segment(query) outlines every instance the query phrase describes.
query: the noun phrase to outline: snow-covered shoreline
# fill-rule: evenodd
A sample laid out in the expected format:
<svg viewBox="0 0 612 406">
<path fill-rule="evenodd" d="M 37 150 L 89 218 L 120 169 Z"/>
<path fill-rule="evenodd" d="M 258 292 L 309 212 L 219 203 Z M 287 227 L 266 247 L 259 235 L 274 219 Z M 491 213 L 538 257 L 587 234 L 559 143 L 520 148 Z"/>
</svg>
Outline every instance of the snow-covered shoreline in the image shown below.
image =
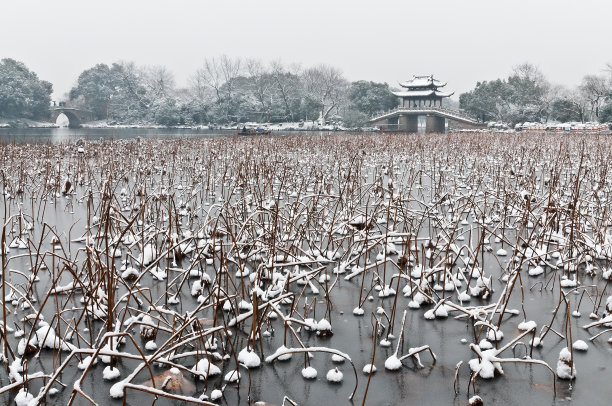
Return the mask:
<svg viewBox="0 0 612 406">
<path fill-rule="evenodd" d="M 142 123 L 124 124 L 111 124 L 105 121 L 96 121 L 82 124 L 82 128 L 100 129 L 105 128 L 112 128 L 121 129 L 125 128 L 144 129 L 179 129 L 202 130 L 218 130 L 239 131 L 244 128 L 249 129 L 261 129 L 275 131 L 353 131 L 375 131 L 375 129 L 367 127 L 358 129 L 354 128 L 349 128 L 336 124 L 321 124 L 316 121 L 311 121 L 272 123 L 264 123 L 252 122 L 240 123 L 229 125 L 190 125 L 168 126 Z"/>
<path fill-rule="evenodd" d="M 58 128 L 59 126 L 53 123 L 37 121 L 29 119 L 23 118 L 4 118 L 0 117 L 0 128 Z"/>
</svg>

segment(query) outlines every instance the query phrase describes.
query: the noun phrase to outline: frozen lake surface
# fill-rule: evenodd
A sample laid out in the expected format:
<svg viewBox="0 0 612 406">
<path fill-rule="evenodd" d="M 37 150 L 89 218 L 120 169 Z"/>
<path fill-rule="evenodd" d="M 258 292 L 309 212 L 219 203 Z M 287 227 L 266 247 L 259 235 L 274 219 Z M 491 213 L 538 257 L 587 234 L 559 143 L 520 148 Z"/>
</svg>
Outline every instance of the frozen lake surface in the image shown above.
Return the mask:
<svg viewBox="0 0 612 406">
<path fill-rule="evenodd" d="M 426 135 L 292 134 L 264 137 L 239 137 L 226 133 L 185 130 L 0 129 L 3 232 L 3 295 L 6 305 L 2 321 L 2 353 L 7 367 L 0 371 L 0 395 L 5 403 L 23 404 L 37 396 L 53 404 L 90 404 L 87 397 L 102 405 L 129 404 L 162 404 L 248 404 L 260 401 L 281 405 L 285 396 L 300 405 L 361 404 L 384 405 L 465 404 L 476 394 L 487 404 L 603 404 L 612 397 L 609 381 L 612 356 L 610 265 L 612 246 L 610 207 L 612 148 L 607 137 L 548 135 Z M 364 366 L 374 363 L 376 373 L 364 373 Z M 563 379 L 573 365 L 576 379 Z M 27 391 L 18 392 L 19 383 L 26 381 Z M 567 346 L 570 358 L 559 358 Z"/>
</svg>

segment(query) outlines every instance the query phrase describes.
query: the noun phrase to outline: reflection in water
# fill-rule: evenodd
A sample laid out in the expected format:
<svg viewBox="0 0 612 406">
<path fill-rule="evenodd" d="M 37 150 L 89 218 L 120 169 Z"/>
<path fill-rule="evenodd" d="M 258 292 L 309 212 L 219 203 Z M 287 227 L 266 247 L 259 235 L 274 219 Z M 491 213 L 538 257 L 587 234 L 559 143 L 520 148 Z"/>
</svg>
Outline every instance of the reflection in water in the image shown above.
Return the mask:
<svg viewBox="0 0 612 406">
<path fill-rule="evenodd" d="M 0 141 L 14 143 L 60 143 L 64 142 L 75 141 L 82 138 L 86 140 L 111 139 L 131 139 L 139 137 L 146 139 L 169 139 L 183 137 L 203 137 L 236 136 L 236 130 L 183 129 L 173 128 L 162 128 L 158 129 L 144 128 L 75 128 L 61 127 L 59 128 L 0 128 Z M 326 134 L 330 132 L 327 131 L 323 132 L 299 132 L 297 133 L 306 136 Z M 285 135 L 289 132 L 275 132 L 274 135 Z"/>
</svg>

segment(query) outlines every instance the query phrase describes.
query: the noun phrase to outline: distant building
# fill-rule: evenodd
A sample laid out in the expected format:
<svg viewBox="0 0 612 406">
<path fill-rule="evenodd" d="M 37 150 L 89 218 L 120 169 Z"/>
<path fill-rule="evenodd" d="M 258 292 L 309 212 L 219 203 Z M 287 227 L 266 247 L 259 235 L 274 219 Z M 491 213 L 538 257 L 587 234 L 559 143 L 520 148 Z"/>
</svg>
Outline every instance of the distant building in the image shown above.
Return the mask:
<svg viewBox="0 0 612 406">
<path fill-rule="evenodd" d="M 436 79 L 431 75 L 429 76 L 415 76 L 410 80 L 400 83 L 405 90 L 392 93 L 401 99 L 401 106 L 410 108 L 423 107 L 442 107 L 442 100 L 453 95 L 455 92 L 445 92 L 438 90 L 447 84 Z"/>
</svg>

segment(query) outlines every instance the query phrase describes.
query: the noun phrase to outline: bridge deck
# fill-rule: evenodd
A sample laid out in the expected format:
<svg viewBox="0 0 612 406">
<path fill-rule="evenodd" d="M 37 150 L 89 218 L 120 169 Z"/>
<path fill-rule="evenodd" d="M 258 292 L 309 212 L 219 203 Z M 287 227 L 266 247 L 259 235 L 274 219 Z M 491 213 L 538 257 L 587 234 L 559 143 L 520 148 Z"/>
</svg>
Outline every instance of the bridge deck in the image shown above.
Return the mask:
<svg viewBox="0 0 612 406">
<path fill-rule="evenodd" d="M 48 111 L 65 111 L 74 112 L 85 113 L 89 114 L 93 112 L 83 109 L 72 107 L 55 106 L 51 106 Z"/>
<path fill-rule="evenodd" d="M 483 124 L 483 123 L 467 115 L 455 110 L 436 107 L 399 107 L 397 108 L 373 117 L 370 120 L 371 123 L 382 120 L 397 117 L 401 115 L 434 115 L 465 123 L 474 125 Z"/>
</svg>

